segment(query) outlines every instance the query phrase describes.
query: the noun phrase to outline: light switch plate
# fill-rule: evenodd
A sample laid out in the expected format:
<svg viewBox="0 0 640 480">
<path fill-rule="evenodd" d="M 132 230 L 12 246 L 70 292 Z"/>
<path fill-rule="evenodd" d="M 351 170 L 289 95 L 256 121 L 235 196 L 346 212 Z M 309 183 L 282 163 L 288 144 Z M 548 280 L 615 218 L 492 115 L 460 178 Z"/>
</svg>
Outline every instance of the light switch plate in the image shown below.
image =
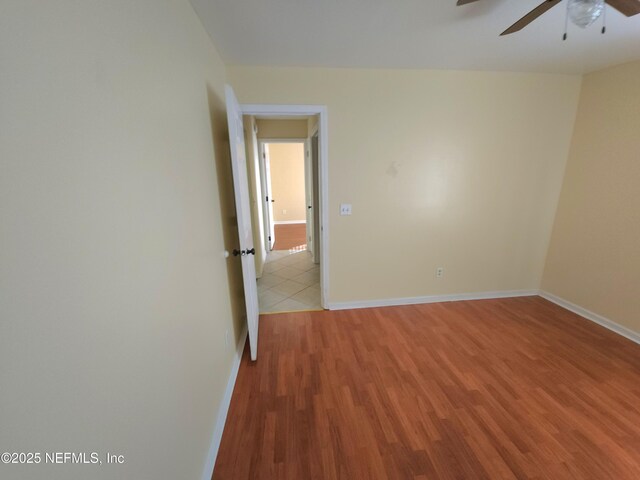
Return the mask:
<svg viewBox="0 0 640 480">
<path fill-rule="evenodd" d="M 340 214 L 341 216 L 350 215 L 352 214 L 352 205 L 350 204 L 341 204 L 340 207 Z"/>
</svg>

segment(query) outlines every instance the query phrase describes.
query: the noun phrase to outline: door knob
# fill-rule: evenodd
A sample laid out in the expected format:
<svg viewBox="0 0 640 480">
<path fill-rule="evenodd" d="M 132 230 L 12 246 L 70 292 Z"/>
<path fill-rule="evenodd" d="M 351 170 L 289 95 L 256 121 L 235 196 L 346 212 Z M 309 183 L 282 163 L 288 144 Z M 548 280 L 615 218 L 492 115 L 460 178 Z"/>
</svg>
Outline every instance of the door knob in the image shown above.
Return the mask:
<svg viewBox="0 0 640 480">
<path fill-rule="evenodd" d="M 255 248 L 250 248 L 252 249 L 242 250 L 234 249 L 232 253 L 233 253 L 234 256 L 244 256 L 249 254 L 254 255 L 255 255 Z"/>
</svg>

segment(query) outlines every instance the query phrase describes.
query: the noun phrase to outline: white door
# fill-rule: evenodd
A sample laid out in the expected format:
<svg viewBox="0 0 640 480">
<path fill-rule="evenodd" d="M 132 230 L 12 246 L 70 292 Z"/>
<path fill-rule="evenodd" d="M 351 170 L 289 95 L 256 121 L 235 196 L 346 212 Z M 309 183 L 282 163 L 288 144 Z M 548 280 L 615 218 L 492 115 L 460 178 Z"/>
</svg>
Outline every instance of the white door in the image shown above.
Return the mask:
<svg viewBox="0 0 640 480">
<path fill-rule="evenodd" d="M 275 201 L 272 196 L 272 189 L 270 167 L 269 153 L 268 144 L 264 144 L 263 149 L 263 157 L 265 168 L 265 172 L 266 200 L 266 210 L 269 233 L 268 238 L 268 250 L 271 251 L 275 243 L 275 224 L 273 210 L 273 204 Z"/>
<path fill-rule="evenodd" d="M 259 319 L 259 314 L 256 277 L 254 260 L 255 250 L 253 246 L 253 241 L 249 194 L 249 187 L 244 139 L 242 111 L 231 87 L 226 84 L 225 89 L 233 178 L 239 237 L 239 250 L 234 251 L 234 255 L 239 256 L 242 268 L 251 358 L 257 360 L 257 350 Z"/>
<path fill-rule="evenodd" d="M 310 148 L 310 142 L 306 141 L 304 145 L 304 153 L 305 157 L 304 161 L 305 185 L 306 217 L 306 242 L 308 251 L 314 253 L 315 251 L 313 226 L 314 228 L 314 212 L 315 208 L 313 201 L 313 173 Z"/>
</svg>

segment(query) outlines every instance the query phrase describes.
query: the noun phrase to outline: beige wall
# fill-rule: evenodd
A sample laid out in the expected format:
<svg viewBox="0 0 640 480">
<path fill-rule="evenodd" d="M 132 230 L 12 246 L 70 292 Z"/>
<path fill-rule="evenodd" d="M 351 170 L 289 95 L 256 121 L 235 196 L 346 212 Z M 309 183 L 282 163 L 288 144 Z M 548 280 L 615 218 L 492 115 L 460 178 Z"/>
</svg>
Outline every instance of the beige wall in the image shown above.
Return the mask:
<svg viewBox="0 0 640 480">
<path fill-rule="evenodd" d="M 256 275 L 259 279 L 262 275 L 267 253 L 266 245 L 264 239 L 264 225 L 263 198 L 260 169 L 258 143 L 257 136 L 255 131 L 256 121 L 254 117 L 246 114 L 243 119 L 244 123 L 245 142 L 249 185 L 250 208 L 252 217 L 252 229 L 255 252 L 255 263 Z"/>
<path fill-rule="evenodd" d="M 640 61 L 590 74 L 584 78 L 571 150 L 542 283 L 542 289 L 603 316 L 640 333 L 640 92 Z"/>
<path fill-rule="evenodd" d="M 303 139 L 307 138 L 308 120 L 306 119 L 295 120 L 287 119 L 257 119 L 258 131 L 258 139 Z"/>
<path fill-rule="evenodd" d="M 188 2 L 147 0 L 103 2 L 4 0 L 0 17 L 0 299 L 0 443 L 3 451 L 111 452 L 125 455 L 125 465 L 100 467 L 72 465 L 0 466 L 2 479 L 44 478 L 57 479 L 201 479 L 216 417 L 230 371 L 241 326 L 241 306 L 236 273 L 222 256 L 237 236 L 228 171 L 229 160 L 223 94 L 225 68 Z M 230 330 L 232 345 L 225 350 L 225 331 Z"/>
<path fill-rule="evenodd" d="M 579 76 L 474 72 L 229 67 L 229 79 L 242 103 L 324 104 L 328 106 L 329 133 L 330 243 L 330 302 L 349 301 L 469 292 L 533 289 L 539 288 L 571 136 L 580 86 Z M 338 216 L 340 202 L 353 204 L 353 216 Z M 435 279 L 435 269 L 445 267 L 444 279 Z"/>
<path fill-rule="evenodd" d="M 269 143 L 268 147 L 271 176 L 272 191 L 274 202 L 273 206 L 274 218 L 276 222 L 289 221 L 305 221 L 306 217 L 305 183 L 304 166 L 304 143 Z"/>
</svg>

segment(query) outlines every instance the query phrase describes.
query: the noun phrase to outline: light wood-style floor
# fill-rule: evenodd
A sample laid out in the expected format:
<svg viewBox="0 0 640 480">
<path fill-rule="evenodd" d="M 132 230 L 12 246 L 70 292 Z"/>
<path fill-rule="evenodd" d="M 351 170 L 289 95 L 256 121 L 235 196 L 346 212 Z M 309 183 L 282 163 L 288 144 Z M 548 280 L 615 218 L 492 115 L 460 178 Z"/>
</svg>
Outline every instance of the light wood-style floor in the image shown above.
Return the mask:
<svg viewBox="0 0 640 480">
<path fill-rule="evenodd" d="M 261 317 L 258 362 L 251 363 L 245 349 L 214 473 L 214 479 L 430 479 L 597 479 L 640 480 L 640 346 L 537 297 L 516 298 L 370 309 L 269 315 Z"/>
<path fill-rule="evenodd" d="M 306 224 L 303 223 L 299 224 L 287 224 L 275 225 L 275 242 L 273 250 L 304 250 L 306 247 Z"/>
</svg>

